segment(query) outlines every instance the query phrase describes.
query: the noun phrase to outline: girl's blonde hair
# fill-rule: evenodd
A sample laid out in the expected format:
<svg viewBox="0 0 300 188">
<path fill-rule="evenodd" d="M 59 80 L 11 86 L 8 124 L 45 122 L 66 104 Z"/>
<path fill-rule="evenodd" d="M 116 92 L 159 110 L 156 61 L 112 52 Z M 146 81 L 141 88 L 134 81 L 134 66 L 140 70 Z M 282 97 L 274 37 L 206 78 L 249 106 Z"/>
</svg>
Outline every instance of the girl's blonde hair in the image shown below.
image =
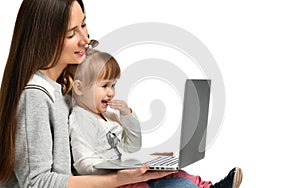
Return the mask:
<svg viewBox="0 0 300 188">
<path fill-rule="evenodd" d="M 89 49 L 86 55 L 86 59 L 79 65 L 78 65 L 74 80 L 80 80 L 84 86 L 91 86 L 98 80 L 107 80 L 118 79 L 120 76 L 121 71 L 118 63 L 114 57 L 108 53 L 99 51 L 94 49 Z"/>
</svg>

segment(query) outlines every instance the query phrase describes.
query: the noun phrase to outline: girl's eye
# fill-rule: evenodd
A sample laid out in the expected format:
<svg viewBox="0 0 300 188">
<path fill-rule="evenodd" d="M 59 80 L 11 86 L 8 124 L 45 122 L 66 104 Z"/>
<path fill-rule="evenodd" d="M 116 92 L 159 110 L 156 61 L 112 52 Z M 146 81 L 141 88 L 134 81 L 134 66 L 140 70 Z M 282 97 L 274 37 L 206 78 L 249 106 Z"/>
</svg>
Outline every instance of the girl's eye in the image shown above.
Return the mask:
<svg viewBox="0 0 300 188">
<path fill-rule="evenodd" d="M 113 84 L 112 87 L 112 88 L 116 88 L 115 87 L 116 84 Z"/>
<path fill-rule="evenodd" d="M 101 87 L 105 88 L 107 87 L 107 84 L 106 84 Z"/>
<path fill-rule="evenodd" d="M 80 26 L 83 28 L 87 27 L 86 26 L 86 23 L 84 23 Z"/>
</svg>

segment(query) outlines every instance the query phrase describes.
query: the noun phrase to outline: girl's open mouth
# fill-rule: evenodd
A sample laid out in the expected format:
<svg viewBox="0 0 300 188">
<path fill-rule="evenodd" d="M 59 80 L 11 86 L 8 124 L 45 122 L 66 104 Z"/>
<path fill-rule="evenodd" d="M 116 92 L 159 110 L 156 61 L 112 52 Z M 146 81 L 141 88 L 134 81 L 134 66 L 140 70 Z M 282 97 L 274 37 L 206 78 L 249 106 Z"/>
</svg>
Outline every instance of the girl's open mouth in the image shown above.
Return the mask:
<svg viewBox="0 0 300 188">
<path fill-rule="evenodd" d="M 106 100 L 102 100 L 101 102 L 106 108 L 108 105 L 108 101 Z"/>
</svg>

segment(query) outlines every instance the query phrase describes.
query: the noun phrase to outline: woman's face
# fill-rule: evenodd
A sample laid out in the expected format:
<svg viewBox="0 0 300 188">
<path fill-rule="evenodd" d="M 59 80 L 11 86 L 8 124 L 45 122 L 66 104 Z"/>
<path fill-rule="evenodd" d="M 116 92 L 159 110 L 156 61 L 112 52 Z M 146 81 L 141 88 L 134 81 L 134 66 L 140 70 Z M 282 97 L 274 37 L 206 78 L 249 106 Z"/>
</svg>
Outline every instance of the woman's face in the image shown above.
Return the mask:
<svg viewBox="0 0 300 188">
<path fill-rule="evenodd" d="M 65 35 L 64 45 L 59 63 L 67 65 L 68 64 L 78 64 L 82 62 L 85 57 L 86 50 L 85 45 L 89 43 L 90 41 L 88 37 L 88 33 L 85 21 L 85 16 L 78 2 L 74 1 L 71 7 L 71 11 L 70 18 L 68 26 L 68 30 L 66 36 Z"/>
</svg>

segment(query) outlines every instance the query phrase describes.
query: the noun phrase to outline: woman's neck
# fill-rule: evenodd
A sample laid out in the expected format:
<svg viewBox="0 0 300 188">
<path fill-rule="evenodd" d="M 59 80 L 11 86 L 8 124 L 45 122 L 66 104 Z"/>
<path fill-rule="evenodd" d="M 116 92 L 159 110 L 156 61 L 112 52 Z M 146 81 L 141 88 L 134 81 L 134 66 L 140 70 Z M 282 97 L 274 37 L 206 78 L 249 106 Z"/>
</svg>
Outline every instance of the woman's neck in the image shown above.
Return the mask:
<svg viewBox="0 0 300 188">
<path fill-rule="evenodd" d="M 51 79 L 55 81 L 57 81 L 57 80 L 63 71 L 66 66 L 59 66 L 57 65 L 49 69 L 44 69 L 38 70 L 42 73 Z"/>
</svg>

